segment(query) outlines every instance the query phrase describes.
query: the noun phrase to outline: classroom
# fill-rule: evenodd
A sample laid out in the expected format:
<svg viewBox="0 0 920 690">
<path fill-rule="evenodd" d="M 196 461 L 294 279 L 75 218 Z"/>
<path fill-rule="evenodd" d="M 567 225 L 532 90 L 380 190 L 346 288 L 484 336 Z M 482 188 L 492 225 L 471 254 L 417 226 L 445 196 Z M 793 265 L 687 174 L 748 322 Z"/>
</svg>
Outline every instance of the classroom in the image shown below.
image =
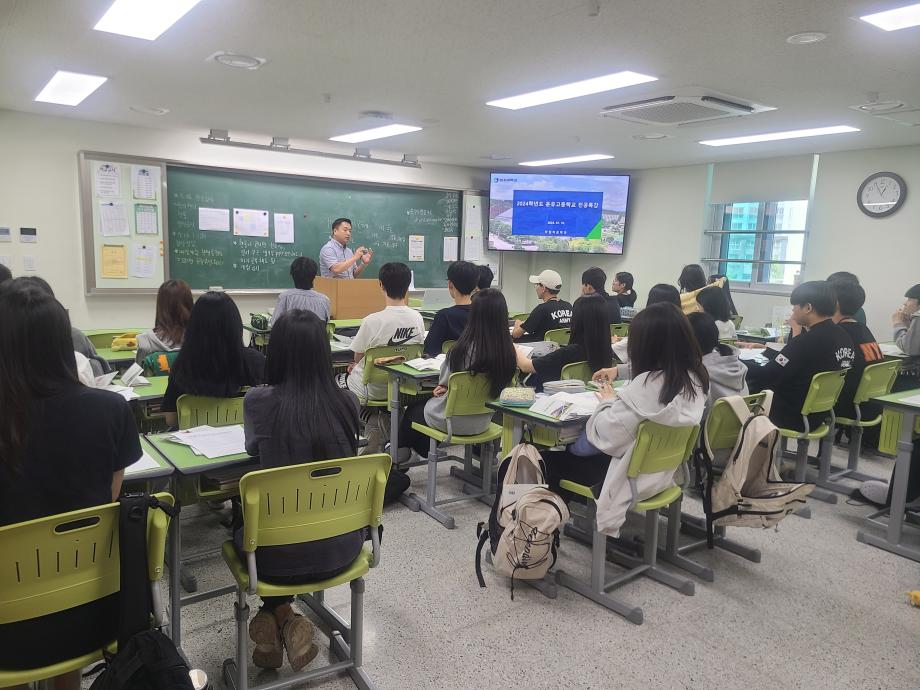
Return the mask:
<svg viewBox="0 0 920 690">
<path fill-rule="evenodd" d="M 262 0 L 10 0 L 0 7 L 0 690 L 374 688 L 727 688 L 734 687 L 915 689 L 920 683 L 920 244 L 920 52 L 920 4 L 907 0 L 631 2 L 620 0 Z"/>
</svg>

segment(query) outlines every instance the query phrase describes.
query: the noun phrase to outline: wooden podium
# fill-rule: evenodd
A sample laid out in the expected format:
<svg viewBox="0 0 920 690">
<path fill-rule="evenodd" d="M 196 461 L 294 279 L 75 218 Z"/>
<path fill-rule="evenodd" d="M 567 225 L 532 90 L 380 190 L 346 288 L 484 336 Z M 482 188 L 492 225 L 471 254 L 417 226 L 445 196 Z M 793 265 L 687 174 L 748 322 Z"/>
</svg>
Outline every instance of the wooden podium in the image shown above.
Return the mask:
<svg viewBox="0 0 920 690">
<path fill-rule="evenodd" d="M 332 319 L 360 319 L 371 313 L 383 310 L 386 304 L 378 279 L 337 279 L 321 277 L 316 277 L 313 288 L 330 298 Z"/>
</svg>

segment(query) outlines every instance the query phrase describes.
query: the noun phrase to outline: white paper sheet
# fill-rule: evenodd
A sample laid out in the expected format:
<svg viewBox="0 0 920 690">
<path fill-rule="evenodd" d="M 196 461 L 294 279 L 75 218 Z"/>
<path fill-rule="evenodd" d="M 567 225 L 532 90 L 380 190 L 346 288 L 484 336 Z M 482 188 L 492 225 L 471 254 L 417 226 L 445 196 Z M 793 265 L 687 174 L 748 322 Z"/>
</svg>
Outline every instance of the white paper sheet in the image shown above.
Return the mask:
<svg viewBox="0 0 920 690">
<path fill-rule="evenodd" d="M 151 200 L 156 199 L 156 190 L 157 174 L 158 170 L 147 166 L 140 166 L 134 165 L 132 168 L 132 185 L 134 198 Z"/>
<path fill-rule="evenodd" d="M 160 468 L 160 464 L 152 457 L 148 453 L 143 452 L 142 457 L 137 461 L 125 469 L 125 477 L 143 472 L 158 469 Z"/>
<path fill-rule="evenodd" d="M 99 202 L 99 208 L 101 224 L 101 234 L 106 237 L 119 236 L 130 236 L 130 231 L 126 207 L 124 203 L 120 201 L 115 201 L 111 202 Z"/>
<path fill-rule="evenodd" d="M 144 278 L 152 278 L 155 273 L 155 263 L 157 258 L 158 248 L 150 245 L 134 243 L 131 254 L 130 274 L 135 277 Z"/>
<path fill-rule="evenodd" d="M 123 397 L 127 401 L 138 399 L 139 395 L 130 387 L 111 384 L 104 389 L 106 390 L 117 393 Z"/>
<path fill-rule="evenodd" d="M 425 259 L 425 235 L 409 235 L 408 240 L 408 260 L 411 261 L 423 262 Z"/>
<path fill-rule="evenodd" d="M 173 435 L 173 439 L 190 447 L 199 453 L 211 459 L 245 452 L 245 437 L 242 425 L 235 425 L 220 427 L 211 427 L 206 425 L 178 432 Z"/>
<path fill-rule="evenodd" d="M 233 211 L 233 234 L 239 236 L 269 237 L 269 220 L 268 211 L 251 209 L 239 209 L 235 208 Z"/>
<path fill-rule="evenodd" d="M 904 356 L 905 354 L 896 344 L 892 343 L 879 343 L 880 349 L 883 355 L 890 356 Z"/>
<path fill-rule="evenodd" d="M 94 168 L 95 174 L 95 192 L 97 197 L 116 198 L 121 196 L 120 187 L 120 169 L 117 164 L 109 163 L 96 163 Z"/>
<path fill-rule="evenodd" d="M 275 243 L 294 243 L 294 218 L 293 214 L 283 213 L 274 213 L 274 217 Z"/>
<path fill-rule="evenodd" d="M 406 361 L 405 364 L 410 367 L 419 371 L 440 371 L 443 364 L 446 359 L 446 355 L 442 353 L 433 358 L 426 358 L 422 357 Z"/>
<path fill-rule="evenodd" d="M 540 396 L 531 407 L 531 411 L 558 419 L 565 420 L 591 415 L 600 403 L 594 392 L 570 393 L 561 392 L 546 396 Z"/>
<path fill-rule="evenodd" d="M 466 260 L 473 262 L 479 262 L 483 260 L 482 238 L 474 234 L 466 233 L 465 238 L 464 250 Z"/>
<path fill-rule="evenodd" d="M 198 219 L 199 230 L 206 231 L 214 231 L 229 232 L 230 228 L 230 209 L 220 209 L 199 207 L 199 221 Z"/>
<path fill-rule="evenodd" d="M 448 262 L 458 261 L 459 237 L 443 237 L 443 261 Z"/>
<path fill-rule="evenodd" d="M 158 235 L 158 210 L 156 205 L 152 204 L 135 204 L 135 226 L 137 234 Z"/>
<path fill-rule="evenodd" d="M 739 360 L 743 361 L 748 360 L 754 360 L 763 357 L 764 349 L 751 349 L 743 348 L 738 350 L 738 356 Z"/>
</svg>

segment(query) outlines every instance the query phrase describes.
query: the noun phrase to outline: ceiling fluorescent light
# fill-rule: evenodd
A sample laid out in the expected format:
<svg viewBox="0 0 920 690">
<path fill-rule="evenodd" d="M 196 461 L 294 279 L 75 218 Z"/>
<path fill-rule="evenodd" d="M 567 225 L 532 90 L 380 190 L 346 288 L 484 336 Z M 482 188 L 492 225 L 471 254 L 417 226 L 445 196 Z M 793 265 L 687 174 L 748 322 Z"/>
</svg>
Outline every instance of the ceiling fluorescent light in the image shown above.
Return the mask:
<svg viewBox="0 0 920 690">
<path fill-rule="evenodd" d="M 350 143 L 358 143 L 422 130 L 422 127 L 398 124 L 392 124 L 351 133 L 330 138 L 331 141 Z"/>
<path fill-rule="evenodd" d="M 623 71 L 607 75 L 501 99 L 486 102 L 491 106 L 514 110 L 600 93 L 648 82 L 657 81 L 656 77 L 641 74 L 630 71 Z"/>
<path fill-rule="evenodd" d="M 540 166 L 545 166 L 594 161 L 611 159 L 615 156 L 604 154 L 589 154 L 584 155 L 542 160 L 522 162 L 518 165 L 535 167 Z"/>
<path fill-rule="evenodd" d="M 886 31 L 893 31 L 920 25 L 920 3 L 899 8 L 863 16 L 860 19 Z"/>
<path fill-rule="evenodd" d="M 831 126 L 826 127 L 778 132 L 701 141 L 697 143 L 709 146 L 723 146 L 783 140 L 835 134 L 847 133 L 861 131 L 857 128 L 846 126 Z"/>
<path fill-rule="evenodd" d="M 63 71 L 58 71 L 49 81 L 35 99 L 37 101 L 72 106 L 76 106 L 108 80 L 104 77 Z"/>
<path fill-rule="evenodd" d="M 151 41 L 155 40 L 197 4 L 201 0 L 115 0 L 108 10 L 93 28 L 97 30 Z"/>
</svg>

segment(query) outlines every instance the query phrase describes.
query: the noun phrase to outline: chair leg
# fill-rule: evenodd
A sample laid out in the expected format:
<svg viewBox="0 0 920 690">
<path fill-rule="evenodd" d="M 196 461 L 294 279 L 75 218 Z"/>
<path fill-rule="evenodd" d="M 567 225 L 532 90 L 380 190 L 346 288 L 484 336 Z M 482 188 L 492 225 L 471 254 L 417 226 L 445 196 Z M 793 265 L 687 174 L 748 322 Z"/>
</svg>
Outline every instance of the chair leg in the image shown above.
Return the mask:
<svg viewBox="0 0 920 690">
<path fill-rule="evenodd" d="M 348 669 L 348 673 L 359 690 L 375 690 L 376 687 L 363 668 L 363 631 L 365 582 L 363 578 L 359 578 L 351 582 L 351 630 L 350 659 L 354 665 Z"/>
<path fill-rule="evenodd" d="M 231 690 L 248 690 L 248 635 L 249 607 L 245 589 L 237 588 L 237 601 L 234 605 L 234 610 L 237 632 L 236 659 L 226 659 L 222 666 L 222 672 L 225 685 Z"/>
<path fill-rule="evenodd" d="M 657 563 L 658 547 L 659 509 L 646 511 L 645 518 L 645 529 L 644 560 L 647 567 L 641 574 L 646 575 L 659 582 L 675 589 L 688 596 L 695 594 L 695 583 L 687 578 L 673 574 L 660 568 Z M 678 503 L 678 512 L 679 516 L 679 500 Z"/>
<path fill-rule="evenodd" d="M 677 500 L 668 507 L 667 518 L 667 535 L 665 548 L 658 551 L 658 556 L 665 561 L 695 575 L 708 582 L 713 582 L 715 578 L 713 570 L 694 561 L 682 555 L 680 545 L 680 534 L 682 525 L 681 508 L 682 500 Z"/>
<path fill-rule="evenodd" d="M 816 485 L 810 496 L 815 499 L 835 505 L 838 501 L 838 495 L 831 490 L 826 489 L 828 482 L 827 478 L 829 474 L 831 466 L 831 456 L 833 444 L 834 432 L 834 426 L 832 425 L 827 436 L 819 441 L 819 449 L 818 463 L 819 465 L 818 476 L 815 481 Z M 799 441 L 805 444 L 806 452 L 805 464 L 807 465 L 807 452 L 808 442 Z"/>
<path fill-rule="evenodd" d="M 455 521 L 453 517 L 447 515 L 436 507 L 437 468 L 439 457 L 438 441 L 431 439 L 428 460 L 428 483 L 426 489 L 426 500 L 413 493 L 409 495 L 410 499 L 418 503 L 420 509 L 449 529 L 455 529 Z"/>
</svg>

